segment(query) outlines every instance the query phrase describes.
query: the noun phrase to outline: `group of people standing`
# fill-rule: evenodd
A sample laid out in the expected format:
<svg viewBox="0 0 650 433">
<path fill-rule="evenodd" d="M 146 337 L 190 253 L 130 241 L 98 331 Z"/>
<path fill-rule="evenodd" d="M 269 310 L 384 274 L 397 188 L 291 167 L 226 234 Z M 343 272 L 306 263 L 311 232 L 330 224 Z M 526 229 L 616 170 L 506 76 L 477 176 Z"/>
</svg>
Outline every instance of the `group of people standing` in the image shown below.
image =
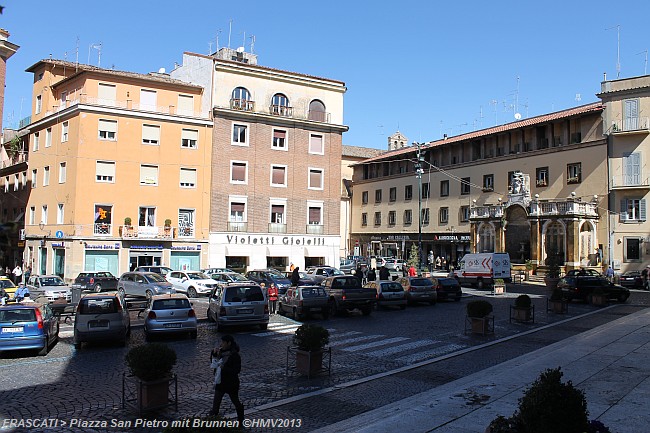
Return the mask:
<svg viewBox="0 0 650 433">
<path fill-rule="evenodd" d="M 31 267 L 28 266 L 24 272 L 21 265 L 17 264 L 12 270 L 9 266 L 6 266 L 4 270 L 4 274 L 11 279 L 14 284 L 18 285 L 22 282 L 24 276 L 25 282 L 31 274 Z M 0 272 L 2 272 L 2 268 L 0 268 Z"/>
</svg>

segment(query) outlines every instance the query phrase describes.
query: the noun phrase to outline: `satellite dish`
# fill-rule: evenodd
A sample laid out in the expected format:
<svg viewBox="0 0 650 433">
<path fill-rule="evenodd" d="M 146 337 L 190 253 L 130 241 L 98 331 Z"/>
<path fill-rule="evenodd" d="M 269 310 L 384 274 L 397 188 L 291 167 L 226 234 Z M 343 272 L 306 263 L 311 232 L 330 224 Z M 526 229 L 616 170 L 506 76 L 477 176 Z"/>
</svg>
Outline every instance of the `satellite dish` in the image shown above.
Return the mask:
<svg viewBox="0 0 650 433">
<path fill-rule="evenodd" d="M 514 117 L 516 120 L 520 120 L 521 118 L 522 117 L 520 113 L 516 113 L 515 112 Z"/>
</svg>

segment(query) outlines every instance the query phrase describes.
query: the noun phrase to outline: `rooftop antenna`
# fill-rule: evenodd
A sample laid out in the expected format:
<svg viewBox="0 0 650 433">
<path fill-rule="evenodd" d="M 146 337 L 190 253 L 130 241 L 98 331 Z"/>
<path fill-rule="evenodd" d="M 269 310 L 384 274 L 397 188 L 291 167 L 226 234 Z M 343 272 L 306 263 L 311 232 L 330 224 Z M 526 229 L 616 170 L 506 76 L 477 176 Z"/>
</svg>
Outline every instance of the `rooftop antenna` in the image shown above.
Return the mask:
<svg viewBox="0 0 650 433">
<path fill-rule="evenodd" d="M 515 92 L 514 116 L 515 120 L 520 120 L 522 116 L 521 115 L 518 108 L 519 88 L 520 78 L 518 75 L 516 78 L 517 82 L 517 86 Z"/>
<path fill-rule="evenodd" d="M 213 51 L 212 50 L 212 43 L 214 42 L 210 41 L 208 42 L 209 46 L 209 50 L 208 55 L 211 55 Z"/>
<path fill-rule="evenodd" d="M 637 53 L 637 55 L 644 54 L 645 54 L 644 72 L 644 75 L 647 75 L 648 56 L 648 49 L 645 50 L 641 52 Z"/>
<path fill-rule="evenodd" d="M 89 49 L 88 60 L 88 64 L 90 64 L 90 57 L 91 49 L 97 49 L 98 51 L 98 62 L 97 67 L 100 67 L 102 43 L 101 42 L 98 44 L 90 44 Z"/>
<path fill-rule="evenodd" d="M 256 39 L 255 35 L 251 35 L 250 38 L 251 39 L 250 50 L 251 54 L 254 54 L 254 47 Z"/>
<path fill-rule="evenodd" d="M 617 79 L 620 78 L 620 72 L 621 68 L 620 61 L 620 24 L 609 28 L 608 28 L 604 30 L 610 30 L 614 28 L 618 29 L 617 30 L 617 62 L 616 66 L 617 74 Z"/>
<path fill-rule="evenodd" d="M 496 99 L 492 99 L 490 102 L 491 106 L 492 104 L 494 108 L 495 118 L 495 126 L 498 125 L 498 115 L 497 106 L 498 102 Z"/>
<path fill-rule="evenodd" d="M 481 104 L 480 109 L 479 124 L 479 128 L 481 128 L 482 130 L 483 124 L 483 117 L 484 119 L 483 108 Z"/>
<path fill-rule="evenodd" d="M 231 41 L 232 25 L 233 21 L 232 17 L 229 21 L 229 27 L 228 44 L 228 48 L 232 47 L 231 46 Z"/>
<path fill-rule="evenodd" d="M 444 137 L 444 127 L 443 129 L 444 121 L 442 120 L 440 120 L 440 137 Z"/>
<path fill-rule="evenodd" d="M 576 102 L 580 102 L 581 100 L 581 95 L 580 93 L 576 93 L 575 96 L 575 100 Z"/>
<path fill-rule="evenodd" d="M 79 36 L 77 36 L 76 43 L 76 58 L 75 63 L 78 67 L 79 61 L 79 44 L 80 40 Z"/>
</svg>

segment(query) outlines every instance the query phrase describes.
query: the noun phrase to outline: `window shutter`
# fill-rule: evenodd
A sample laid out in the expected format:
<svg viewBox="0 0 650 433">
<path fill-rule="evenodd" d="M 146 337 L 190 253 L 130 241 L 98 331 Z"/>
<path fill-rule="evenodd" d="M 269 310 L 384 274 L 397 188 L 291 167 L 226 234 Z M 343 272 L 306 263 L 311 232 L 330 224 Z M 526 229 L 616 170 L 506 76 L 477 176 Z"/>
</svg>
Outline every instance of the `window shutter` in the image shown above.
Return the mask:
<svg viewBox="0 0 650 433">
<path fill-rule="evenodd" d="M 620 210 L 621 208 L 620 217 L 621 221 L 626 221 L 627 219 L 627 201 L 626 199 L 622 199 L 620 203 Z"/>
<path fill-rule="evenodd" d="M 187 184 L 195 185 L 196 183 L 196 171 L 195 169 L 191 169 L 181 168 L 180 171 L 180 183 L 182 184 L 189 185 Z"/>
<path fill-rule="evenodd" d="M 640 220 L 645 221 L 646 221 L 646 203 L 645 199 L 641 199 L 639 203 L 640 213 Z"/>
<path fill-rule="evenodd" d="M 319 207 L 310 207 L 309 210 L 309 224 L 320 224 L 321 222 L 321 208 Z"/>
<path fill-rule="evenodd" d="M 182 139 L 193 140 L 198 141 L 198 132 L 197 130 L 183 129 L 182 132 Z"/>
<path fill-rule="evenodd" d="M 117 132 L 117 121 L 99 119 L 99 131 Z"/>
<path fill-rule="evenodd" d="M 273 167 L 272 178 L 272 183 L 278 185 L 284 185 L 285 181 L 285 171 L 284 167 Z"/>
<path fill-rule="evenodd" d="M 322 188 L 322 172 L 314 170 L 310 170 L 309 179 L 309 186 L 313 188 Z"/>
<path fill-rule="evenodd" d="M 111 105 L 116 99 L 116 85 L 102 84 L 100 83 L 98 86 L 98 98 L 100 104 L 104 104 Z"/>
<path fill-rule="evenodd" d="M 239 212 L 243 213 L 245 209 L 245 204 L 243 203 L 233 203 L 235 202 L 231 203 L 231 213 L 239 213 Z"/>
<path fill-rule="evenodd" d="M 115 163 L 111 162 L 107 162 L 97 161 L 96 166 L 96 175 L 99 176 L 114 176 L 115 174 Z"/>
<path fill-rule="evenodd" d="M 310 138 L 310 144 L 309 151 L 313 153 L 322 153 L 323 151 L 323 137 L 320 135 L 311 135 Z"/>
<path fill-rule="evenodd" d="M 151 166 L 141 165 L 140 182 L 142 184 L 157 184 L 157 166 Z"/>
<path fill-rule="evenodd" d="M 193 96 L 187 95 L 179 95 L 178 102 L 178 114 L 185 115 L 193 115 Z"/>
<path fill-rule="evenodd" d="M 246 166 L 245 164 L 237 163 L 233 163 L 232 170 L 232 180 L 234 181 L 238 181 L 242 182 L 246 181 Z"/>
<path fill-rule="evenodd" d="M 272 205 L 271 212 L 274 214 L 283 214 L 284 210 L 284 206 L 280 205 Z"/>
<path fill-rule="evenodd" d="M 285 139 L 286 135 L 286 131 L 280 130 L 274 130 L 273 133 L 274 138 Z"/>
<path fill-rule="evenodd" d="M 140 108 L 143 109 L 154 111 L 157 109 L 157 95 L 155 91 L 141 90 L 140 99 Z"/>
<path fill-rule="evenodd" d="M 143 140 L 149 140 L 149 142 L 159 142 L 160 136 L 160 128 L 159 126 L 151 125 L 143 125 L 142 136 L 143 134 Z"/>
</svg>

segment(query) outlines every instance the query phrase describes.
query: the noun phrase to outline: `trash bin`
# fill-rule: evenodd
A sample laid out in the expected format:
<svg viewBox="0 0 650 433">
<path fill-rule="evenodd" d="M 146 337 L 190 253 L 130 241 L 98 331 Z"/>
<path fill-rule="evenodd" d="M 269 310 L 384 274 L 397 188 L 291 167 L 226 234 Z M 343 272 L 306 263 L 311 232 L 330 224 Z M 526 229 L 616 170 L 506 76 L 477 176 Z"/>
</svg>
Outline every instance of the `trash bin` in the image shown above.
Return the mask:
<svg viewBox="0 0 650 433">
<path fill-rule="evenodd" d="M 79 303 L 81 296 L 81 291 L 82 291 L 80 287 L 74 287 L 72 288 L 71 301 L 72 305 L 76 305 Z"/>
</svg>

